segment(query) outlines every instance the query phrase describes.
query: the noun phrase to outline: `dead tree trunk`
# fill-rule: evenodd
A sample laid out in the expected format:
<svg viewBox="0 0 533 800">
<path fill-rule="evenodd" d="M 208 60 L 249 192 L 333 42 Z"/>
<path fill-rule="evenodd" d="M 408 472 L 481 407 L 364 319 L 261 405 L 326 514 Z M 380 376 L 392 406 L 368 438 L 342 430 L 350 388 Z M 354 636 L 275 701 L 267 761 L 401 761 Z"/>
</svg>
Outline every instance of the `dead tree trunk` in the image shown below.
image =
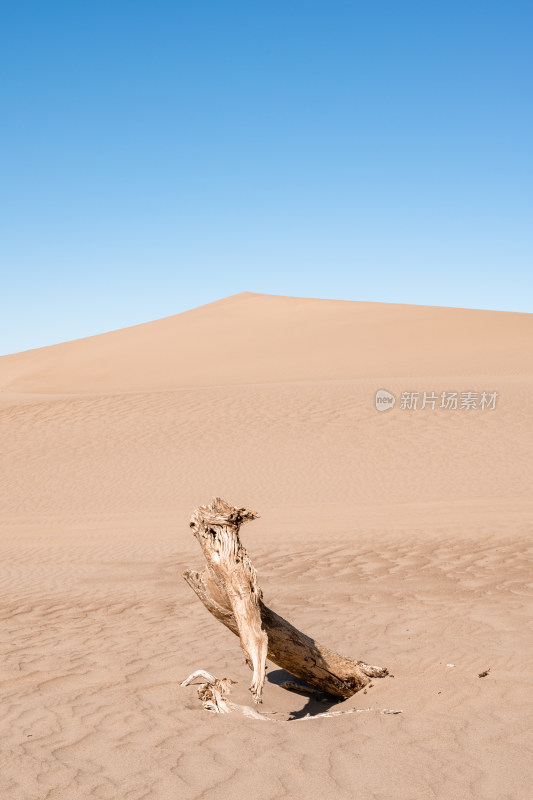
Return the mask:
<svg viewBox="0 0 533 800">
<path fill-rule="evenodd" d="M 207 564 L 202 573 L 187 569 L 182 575 L 208 610 L 234 633 L 239 636 L 246 660 L 254 674 L 250 689 L 256 702 L 260 702 L 265 675 L 266 658 L 320 690 L 338 697 L 347 698 L 369 683 L 370 678 L 383 677 L 388 674 L 387 669 L 366 664 L 335 653 L 301 632 L 266 606 L 263 602 L 255 570 L 239 538 L 239 529 L 244 522 L 257 518 L 258 514 L 243 508 L 238 509 L 215 497 L 210 505 L 199 507 L 192 515 L 190 525 L 202 548 Z"/>
</svg>

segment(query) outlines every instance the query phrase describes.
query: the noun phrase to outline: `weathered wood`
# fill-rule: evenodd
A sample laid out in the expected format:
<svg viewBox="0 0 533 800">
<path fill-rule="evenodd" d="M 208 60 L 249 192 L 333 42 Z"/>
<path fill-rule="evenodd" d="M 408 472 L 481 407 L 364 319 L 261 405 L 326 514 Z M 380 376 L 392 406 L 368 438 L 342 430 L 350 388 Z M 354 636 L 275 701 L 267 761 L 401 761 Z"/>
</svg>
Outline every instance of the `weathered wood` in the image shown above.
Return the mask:
<svg viewBox="0 0 533 800">
<path fill-rule="evenodd" d="M 232 613 L 246 661 L 254 673 L 250 689 L 256 702 L 260 702 L 265 677 L 267 650 L 267 635 L 262 625 L 260 606 L 261 591 L 258 586 L 256 572 L 239 538 L 239 529 L 244 522 L 255 519 L 258 515 L 254 512 L 243 508 L 234 508 L 220 498 L 214 498 L 210 506 L 200 506 L 192 515 L 190 525 L 202 548 L 207 564 L 206 584 L 212 597 L 226 607 Z"/>
<path fill-rule="evenodd" d="M 206 682 L 199 685 L 197 692 L 198 696 L 203 705 L 206 710 L 216 713 L 230 713 L 233 711 L 238 711 L 248 717 L 265 721 L 272 721 L 266 715 L 261 713 L 250 707 L 234 703 L 228 699 L 227 695 L 229 694 L 231 685 L 235 682 L 230 679 L 219 679 L 204 670 L 197 670 L 185 679 L 180 685 L 183 687 L 187 686 L 194 682 L 197 678 L 201 678 Z"/>
<path fill-rule="evenodd" d="M 214 616 L 239 637 L 248 665 L 255 671 L 250 689 L 256 702 L 260 702 L 265 673 L 266 658 L 325 693 L 344 698 L 349 697 L 369 683 L 370 678 L 385 677 L 389 670 L 343 656 L 325 647 L 300 631 L 264 604 L 261 591 L 257 584 L 256 572 L 239 538 L 239 530 L 242 523 L 259 515 L 244 508 L 236 509 L 219 498 L 214 498 L 210 505 L 200 507 L 193 513 L 190 524 L 202 547 L 207 564 L 202 573 L 187 569 L 182 575 L 205 606 Z"/>
</svg>

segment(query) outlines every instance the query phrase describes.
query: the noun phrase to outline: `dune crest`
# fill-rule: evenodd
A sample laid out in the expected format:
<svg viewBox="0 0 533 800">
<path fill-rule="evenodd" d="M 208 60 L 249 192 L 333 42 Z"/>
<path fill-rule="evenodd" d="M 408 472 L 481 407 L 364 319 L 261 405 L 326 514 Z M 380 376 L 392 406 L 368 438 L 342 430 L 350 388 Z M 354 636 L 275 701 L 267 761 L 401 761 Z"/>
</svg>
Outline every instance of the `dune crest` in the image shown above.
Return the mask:
<svg viewBox="0 0 533 800">
<path fill-rule="evenodd" d="M 304 381 L 326 381 L 407 376 L 521 375 L 533 349 L 533 315 L 506 312 L 285 297 L 247 293 L 241 293 L 178 315 L 113 332 L 0 358 L 0 388 L 5 391 L 58 394 L 160 391 L 187 387 Z"/>
</svg>

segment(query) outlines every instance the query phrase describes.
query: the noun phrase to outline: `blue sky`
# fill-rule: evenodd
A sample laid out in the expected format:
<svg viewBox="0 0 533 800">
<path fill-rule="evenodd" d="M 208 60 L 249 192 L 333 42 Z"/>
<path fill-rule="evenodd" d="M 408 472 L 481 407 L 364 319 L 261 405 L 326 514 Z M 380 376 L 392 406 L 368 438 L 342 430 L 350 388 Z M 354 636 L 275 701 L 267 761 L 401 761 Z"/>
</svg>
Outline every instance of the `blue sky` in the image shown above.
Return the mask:
<svg viewBox="0 0 533 800">
<path fill-rule="evenodd" d="M 335 2 L 217 2 L 0 0 L 0 134 L 1 292 L 0 354 L 41 346 L 167 316 L 240 291 L 347 299 L 533 311 L 532 172 L 533 3 L 529 2 Z"/>
</svg>

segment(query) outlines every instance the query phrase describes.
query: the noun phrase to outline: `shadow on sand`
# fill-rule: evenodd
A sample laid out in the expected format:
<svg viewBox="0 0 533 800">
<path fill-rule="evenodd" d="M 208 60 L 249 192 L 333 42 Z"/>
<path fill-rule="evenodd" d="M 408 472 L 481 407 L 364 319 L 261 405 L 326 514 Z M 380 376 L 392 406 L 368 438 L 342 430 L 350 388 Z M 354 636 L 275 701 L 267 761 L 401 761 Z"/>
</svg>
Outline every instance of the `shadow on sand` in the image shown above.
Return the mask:
<svg viewBox="0 0 533 800">
<path fill-rule="evenodd" d="M 322 692 L 318 694 L 311 694 L 307 697 L 307 701 L 303 708 L 290 712 L 290 720 L 294 720 L 303 718 L 307 716 L 314 716 L 327 711 L 343 702 L 342 698 L 335 697 Z M 303 687 L 309 686 L 311 693 L 316 691 L 304 681 L 298 678 L 287 671 L 282 669 L 278 669 L 267 672 L 267 679 L 270 683 L 280 686 L 287 681 L 296 682 Z M 305 691 L 297 692 L 287 689 L 291 694 L 305 698 L 306 696 Z"/>
</svg>

